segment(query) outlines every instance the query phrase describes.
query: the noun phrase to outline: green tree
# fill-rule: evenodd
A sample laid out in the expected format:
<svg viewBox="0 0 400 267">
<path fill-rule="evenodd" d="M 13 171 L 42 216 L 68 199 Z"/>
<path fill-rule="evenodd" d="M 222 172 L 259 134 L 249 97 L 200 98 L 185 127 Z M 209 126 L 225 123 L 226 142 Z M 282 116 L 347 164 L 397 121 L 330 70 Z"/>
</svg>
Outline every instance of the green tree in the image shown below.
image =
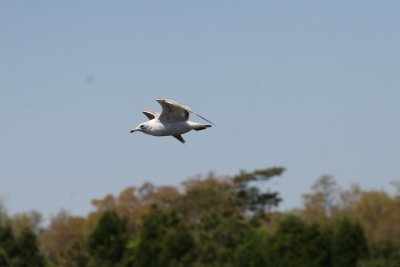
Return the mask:
<svg viewBox="0 0 400 267">
<path fill-rule="evenodd" d="M 363 258 L 367 256 L 368 252 L 368 247 L 366 239 L 362 228 L 360 224 L 351 221 L 347 218 L 343 218 L 338 221 L 334 224 L 333 233 L 332 243 L 333 267 L 348 267 L 357 266 L 357 263 Z"/>
<path fill-rule="evenodd" d="M 12 258 L 17 256 L 17 246 L 15 237 L 12 228 L 10 224 L 6 224 L 5 226 L 0 226 L 0 249 L 2 252 L 4 261 L 8 261 Z"/>
<path fill-rule="evenodd" d="M 273 241 L 271 235 L 267 234 L 265 230 L 259 229 L 252 229 L 246 237 L 243 243 L 240 245 L 236 251 L 235 267 L 256 267 L 261 266 L 265 267 L 274 266 L 277 261 L 277 254 L 271 251 Z"/>
<path fill-rule="evenodd" d="M 135 252 L 134 257 L 131 261 L 135 267 L 168 267 L 191 266 L 195 260 L 196 243 L 189 228 L 183 223 L 181 218 L 173 211 L 168 212 L 161 210 L 154 206 L 149 213 L 143 217 L 142 224 L 140 228 L 139 237 L 138 241 L 134 250 Z"/>
<path fill-rule="evenodd" d="M 116 264 L 122 261 L 125 252 L 128 239 L 128 233 L 126 227 L 126 221 L 118 216 L 118 214 L 112 210 L 107 210 L 103 214 L 94 230 L 90 233 L 88 240 L 88 251 L 95 265 L 100 266 L 116 266 Z"/>
<path fill-rule="evenodd" d="M 192 263 L 195 249 L 196 248 L 194 239 L 191 233 L 187 227 L 176 218 L 174 213 L 170 213 L 170 224 L 166 232 L 163 242 L 162 251 L 160 256 L 161 258 L 161 266 L 168 266 L 173 267 L 184 266 L 188 266 Z"/>
<path fill-rule="evenodd" d="M 45 257 L 41 253 L 39 249 L 37 238 L 30 228 L 26 228 L 22 230 L 22 231 L 16 241 L 16 256 L 12 260 L 12 267 L 44 267 L 46 262 Z"/>
<path fill-rule="evenodd" d="M 238 267 L 254 267 L 258 266 L 271 267 L 318 267 L 322 266 L 327 267 L 331 266 L 331 252 L 330 248 L 331 235 L 317 224 L 307 225 L 298 217 L 291 216 L 287 216 L 280 221 L 275 232 L 267 233 L 264 228 L 257 229 L 253 229 L 252 232 L 238 250 L 236 265 Z"/>
<path fill-rule="evenodd" d="M 9 218 L 9 221 L 13 228 L 14 234 L 19 235 L 24 229 L 28 228 L 32 230 L 35 235 L 39 234 L 41 230 L 41 224 L 43 219 L 41 214 L 37 211 L 29 211 L 31 212 L 18 213 Z"/>
<path fill-rule="evenodd" d="M 156 267 L 160 266 L 160 256 L 163 250 L 162 240 L 165 236 L 166 230 L 164 225 L 167 223 L 167 216 L 163 212 L 159 212 L 156 208 L 152 208 L 154 209 L 144 216 L 139 235 L 139 241 L 135 251 L 134 266 L 141 267 Z"/>
<path fill-rule="evenodd" d="M 308 267 L 313 266 L 317 267 L 320 266 L 330 266 L 330 236 L 325 233 L 318 224 L 307 225 L 299 218 L 294 216 L 290 216 L 283 219 L 280 223 L 276 232 L 273 236 L 273 240 L 272 242 L 274 257 L 277 261 L 274 266 L 297 266 L 295 267 L 306 266 Z"/>
<path fill-rule="evenodd" d="M 244 236 L 248 228 L 248 223 L 245 217 L 245 202 L 238 195 L 235 187 L 231 179 L 217 179 L 212 175 L 202 180 L 192 180 L 185 183 L 185 194 L 177 200 L 173 206 L 174 209 L 183 222 L 191 231 L 197 245 L 196 252 L 196 264 L 200 266 L 232 266 L 235 258 L 235 250 L 243 241 Z"/>
<path fill-rule="evenodd" d="M 361 267 L 398 267 L 400 262 L 400 251 L 395 244 L 389 241 L 383 242 L 378 244 L 374 244 L 370 249 L 369 256 L 358 265 Z"/>
</svg>

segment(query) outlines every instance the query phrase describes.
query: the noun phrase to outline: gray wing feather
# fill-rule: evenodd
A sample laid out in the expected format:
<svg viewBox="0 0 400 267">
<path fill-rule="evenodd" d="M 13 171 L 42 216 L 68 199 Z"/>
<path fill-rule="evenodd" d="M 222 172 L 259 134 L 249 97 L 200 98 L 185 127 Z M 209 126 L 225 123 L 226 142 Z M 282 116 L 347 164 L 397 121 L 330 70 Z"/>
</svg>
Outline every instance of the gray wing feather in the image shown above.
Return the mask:
<svg viewBox="0 0 400 267">
<path fill-rule="evenodd" d="M 143 114 L 147 116 L 149 120 L 151 120 L 159 116 L 161 114 L 159 113 L 154 111 L 146 110 L 147 111 L 143 111 Z"/>
<path fill-rule="evenodd" d="M 187 106 L 178 103 L 172 100 L 166 99 L 156 99 L 157 102 L 162 106 L 163 110 L 160 116 L 160 120 L 168 121 L 172 122 L 173 121 L 184 121 L 188 120 L 189 116 L 189 112 L 193 114 L 214 125 L 216 125 L 214 123 L 208 120 L 199 114 L 193 111 Z"/>
<path fill-rule="evenodd" d="M 158 99 L 156 100 L 162 107 L 162 111 L 159 118 L 161 121 L 168 122 L 173 122 L 184 121 L 188 120 L 189 116 L 189 112 L 182 106 L 178 104 L 178 105 L 174 102 L 169 100 L 163 99 Z"/>
</svg>

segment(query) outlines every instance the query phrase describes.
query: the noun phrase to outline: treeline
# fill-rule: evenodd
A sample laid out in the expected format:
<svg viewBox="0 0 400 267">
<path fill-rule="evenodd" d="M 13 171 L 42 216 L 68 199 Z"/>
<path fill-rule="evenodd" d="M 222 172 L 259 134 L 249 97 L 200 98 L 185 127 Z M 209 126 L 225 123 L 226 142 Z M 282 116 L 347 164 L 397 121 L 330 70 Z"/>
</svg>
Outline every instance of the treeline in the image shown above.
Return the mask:
<svg viewBox="0 0 400 267">
<path fill-rule="evenodd" d="M 345 190 L 339 188 L 332 177 L 324 176 L 316 181 L 310 193 L 305 194 L 303 207 L 295 210 L 280 212 L 275 211 L 281 200 L 279 193 L 267 189 L 268 181 L 284 172 L 283 168 L 277 167 L 250 172 L 240 172 L 237 176 L 220 178 L 211 174 L 204 178 L 185 181 L 180 189 L 170 186 L 157 186 L 147 183 L 138 188 L 130 187 L 121 192 L 118 196 L 108 195 L 103 198 L 91 201 L 96 209 L 85 217 L 78 217 L 62 211 L 54 217 L 46 228 L 40 228 L 40 213 L 34 212 L 10 216 L 0 204 L 0 267 L 12 266 L 81 267 L 191 267 L 232 267 L 256 267 L 260 266 L 287 267 L 320 267 L 400 267 L 400 184 L 395 184 L 397 192 L 394 196 L 382 191 L 363 191 L 357 184 Z"/>
</svg>

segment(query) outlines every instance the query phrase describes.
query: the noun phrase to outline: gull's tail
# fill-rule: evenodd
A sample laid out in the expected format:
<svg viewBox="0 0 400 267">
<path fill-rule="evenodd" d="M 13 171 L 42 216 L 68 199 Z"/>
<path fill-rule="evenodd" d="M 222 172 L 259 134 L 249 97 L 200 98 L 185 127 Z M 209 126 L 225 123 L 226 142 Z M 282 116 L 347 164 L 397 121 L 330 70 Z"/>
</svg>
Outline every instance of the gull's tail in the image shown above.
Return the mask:
<svg viewBox="0 0 400 267">
<path fill-rule="evenodd" d="M 193 125 L 192 128 L 197 131 L 203 130 L 207 128 L 212 127 L 212 125 L 205 125 L 199 124 L 197 125 Z"/>
</svg>

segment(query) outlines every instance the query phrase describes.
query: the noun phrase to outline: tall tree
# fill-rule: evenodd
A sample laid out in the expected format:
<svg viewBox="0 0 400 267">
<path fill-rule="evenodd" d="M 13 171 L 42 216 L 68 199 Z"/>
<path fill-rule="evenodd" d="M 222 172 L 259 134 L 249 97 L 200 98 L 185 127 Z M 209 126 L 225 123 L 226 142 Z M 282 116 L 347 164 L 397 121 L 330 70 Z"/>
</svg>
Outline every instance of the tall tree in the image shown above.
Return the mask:
<svg viewBox="0 0 400 267">
<path fill-rule="evenodd" d="M 198 256 L 197 263 L 206 266 L 219 266 L 232 265 L 235 257 L 234 252 L 236 248 L 242 241 L 247 229 L 247 223 L 244 216 L 245 202 L 239 197 L 231 180 L 227 179 L 218 179 L 212 175 L 202 180 L 191 180 L 185 183 L 185 193 L 174 203 L 173 208 L 185 224 L 192 232 L 197 245 L 199 244 L 196 252 Z"/>
<path fill-rule="evenodd" d="M 160 257 L 161 266 L 169 267 L 188 266 L 193 262 L 194 258 L 195 251 L 196 245 L 193 237 L 187 226 L 182 223 L 179 219 L 174 212 L 170 212 L 167 219 L 168 223 L 165 235 L 163 239 L 162 238 L 163 248 Z"/>
<path fill-rule="evenodd" d="M 47 228 L 43 231 L 41 238 L 43 249 L 45 253 L 51 261 L 56 261 L 61 252 L 65 253 L 74 243 L 79 243 L 83 242 L 84 237 L 85 223 L 85 219 L 77 216 L 73 216 L 68 212 L 62 209 L 57 215 L 52 218 L 50 223 Z"/>
<path fill-rule="evenodd" d="M 368 245 L 365 237 L 364 232 L 360 224 L 351 221 L 347 218 L 343 218 L 334 224 L 332 246 L 333 263 L 333 267 L 356 267 L 359 261 L 363 258 L 367 256 L 368 252 Z"/>
<path fill-rule="evenodd" d="M 126 227 L 126 220 L 120 218 L 116 212 L 112 210 L 107 210 L 99 220 L 98 224 L 89 236 L 88 241 L 88 251 L 92 258 L 94 263 L 98 266 L 114 266 L 123 259 L 127 244 L 128 238 L 128 233 Z"/>
<path fill-rule="evenodd" d="M 163 245 L 162 241 L 165 236 L 166 232 L 166 227 L 164 225 L 168 223 L 167 216 L 162 212 L 158 212 L 158 210 L 154 207 L 151 212 L 150 212 L 144 216 L 139 236 L 139 240 L 137 245 L 135 249 L 134 266 L 141 267 L 161 267 L 161 261 L 160 256 L 163 250 Z"/>
<path fill-rule="evenodd" d="M 397 245 L 400 249 L 400 228 L 396 226 L 400 225 L 400 213 L 398 212 L 400 208 L 400 199 L 393 198 L 385 192 L 381 191 L 371 191 L 367 192 L 363 192 L 358 200 L 354 205 L 354 210 L 351 216 L 362 224 L 366 232 L 366 235 L 370 245 L 386 241 L 390 241 Z"/>
<path fill-rule="evenodd" d="M 31 212 L 18 213 L 10 217 L 9 220 L 13 227 L 13 229 L 16 235 L 18 235 L 26 228 L 30 228 L 36 235 L 40 233 L 41 229 L 41 224 L 43 220 L 42 214 L 37 211 L 29 211 Z"/>
<path fill-rule="evenodd" d="M 243 243 L 237 248 L 236 252 L 235 267 L 256 267 L 260 266 L 267 267 L 273 267 L 277 262 L 277 254 L 272 252 L 273 242 L 272 235 L 267 233 L 264 229 L 251 229 L 243 240 Z"/>
<path fill-rule="evenodd" d="M 0 249 L 2 252 L 3 256 L 3 260 L 6 261 L 10 260 L 14 257 L 16 257 L 18 252 L 17 249 L 16 239 L 13 232 L 12 228 L 10 224 L 7 224 L 3 226 L 0 225 Z"/>
<path fill-rule="evenodd" d="M 127 223 L 128 231 L 134 234 L 137 230 L 142 216 L 148 212 L 152 205 L 156 205 L 160 209 L 168 209 L 174 201 L 180 194 L 176 188 L 171 186 L 156 186 L 147 182 L 138 188 L 134 187 L 129 187 L 123 190 L 118 196 L 108 195 L 101 199 L 96 199 L 92 200 L 92 204 L 96 207 L 96 210 L 90 214 L 88 221 L 89 226 L 94 226 L 102 215 L 104 211 L 111 209 L 115 211 L 121 216 L 127 219 Z"/>
<path fill-rule="evenodd" d="M 262 187 L 258 185 L 262 182 L 268 181 L 273 177 L 281 175 L 285 169 L 281 167 L 274 167 L 272 168 L 263 169 L 248 173 L 250 172 L 241 171 L 237 176 L 233 177 L 233 182 L 237 193 L 240 198 L 244 200 L 247 206 L 248 211 L 253 212 L 259 215 L 263 215 L 266 210 L 270 210 L 274 207 L 278 206 L 281 201 L 278 192 L 272 192 L 269 190 L 261 190 Z"/>
<path fill-rule="evenodd" d="M 335 181 L 332 176 L 325 175 L 321 177 L 313 184 L 312 188 L 313 192 L 308 194 L 303 195 L 305 209 L 304 210 L 304 214 L 307 220 L 311 222 L 320 222 L 329 218 L 334 215 L 337 209 L 339 193 L 338 187 Z"/>
<path fill-rule="evenodd" d="M 36 235 L 32 231 L 30 228 L 25 228 L 20 234 L 16 241 L 16 256 L 12 260 L 12 267 L 44 267 L 46 262 L 45 258 L 40 251 Z"/>
<path fill-rule="evenodd" d="M 291 216 L 285 218 L 279 223 L 277 231 L 273 236 L 273 251 L 276 255 L 275 257 L 277 260 L 276 266 L 295 266 L 299 267 L 302 266 L 306 267 L 315 266 L 315 267 L 322 266 L 330 267 L 330 236 L 325 233 L 318 224 L 307 225 L 297 217 Z"/>
</svg>

